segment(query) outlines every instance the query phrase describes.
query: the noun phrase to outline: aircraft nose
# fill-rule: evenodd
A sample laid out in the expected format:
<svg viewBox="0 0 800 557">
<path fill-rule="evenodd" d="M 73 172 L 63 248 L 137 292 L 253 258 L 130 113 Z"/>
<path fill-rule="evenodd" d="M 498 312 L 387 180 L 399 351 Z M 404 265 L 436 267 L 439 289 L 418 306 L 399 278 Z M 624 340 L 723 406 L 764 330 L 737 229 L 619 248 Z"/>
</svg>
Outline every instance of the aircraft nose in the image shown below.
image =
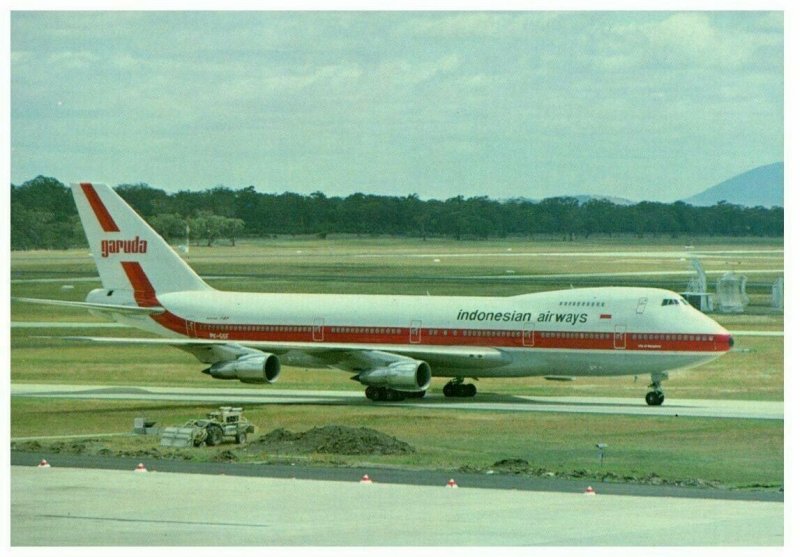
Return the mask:
<svg viewBox="0 0 800 557">
<path fill-rule="evenodd" d="M 715 346 L 720 348 L 725 351 L 729 351 L 733 347 L 735 342 L 733 336 L 728 332 L 726 330 L 724 334 L 719 334 L 715 335 Z"/>
<path fill-rule="evenodd" d="M 705 322 L 709 328 L 709 332 L 713 335 L 714 347 L 715 350 L 724 351 L 730 350 L 734 345 L 734 339 L 732 334 L 724 327 L 711 318 L 705 315 L 703 315 L 706 321 Z"/>
<path fill-rule="evenodd" d="M 723 350 L 727 351 L 733 348 L 735 342 L 732 334 L 723 327 L 719 327 L 718 332 L 714 336 L 714 343 L 716 347 L 722 347 Z"/>
</svg>

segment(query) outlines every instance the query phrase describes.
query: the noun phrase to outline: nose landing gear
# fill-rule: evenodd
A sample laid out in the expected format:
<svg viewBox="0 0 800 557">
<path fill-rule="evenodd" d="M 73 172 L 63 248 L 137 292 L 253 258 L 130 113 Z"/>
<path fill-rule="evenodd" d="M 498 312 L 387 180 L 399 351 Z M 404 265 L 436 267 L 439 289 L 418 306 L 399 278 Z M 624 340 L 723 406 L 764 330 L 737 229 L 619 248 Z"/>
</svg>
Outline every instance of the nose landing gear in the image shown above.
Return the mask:
<svg viewBox="0 0 800 557">
<path fill-rule="evenodd" d="M 648 387 L 653 389 L 646 394 L 645 399 L 648 406 L 659 406 L 665 401 L 665 395 L 661 386 L 661 381 L 668 379 L 668 374 L 660 372 L 651 374 L 652 383 Z"/>
<path fill-rule="evenodd" d="M 665 401 L 665 396 L 663 392 L 655 391 L 651 391 L 646 394 L 645 400 L 647 404 L 651 406 L 659 406 Z"/>
</svg>

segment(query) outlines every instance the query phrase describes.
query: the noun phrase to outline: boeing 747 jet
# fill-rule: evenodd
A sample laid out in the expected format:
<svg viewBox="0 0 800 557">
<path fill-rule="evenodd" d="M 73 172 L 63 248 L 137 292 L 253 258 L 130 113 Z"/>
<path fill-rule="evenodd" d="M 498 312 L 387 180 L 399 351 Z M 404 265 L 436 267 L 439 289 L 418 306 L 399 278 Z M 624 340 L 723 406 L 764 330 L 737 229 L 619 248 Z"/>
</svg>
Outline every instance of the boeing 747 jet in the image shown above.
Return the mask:
<svg viewBox="0 0 800 557">
<path fill-rule="evenodd" d="M 123 324 L 156 334 L 158 338 L 79 337 L 83 340 L 111 344 L 169 345 L 190 353 L 207 366 L 203 372 L 214 378 L 261 384 L 276 382 L 283 364 L 305 367 L 334 367 L 351 373 L 365 388 L 366 397 L 375 401 L 394 401 L 425 396 L 433 377 L 450 377 L 443 390 L 446 397 L 474 397 L 478 389 L 467 378 L 541 376 L 557 379 L 584 376 L 650 375 L 651 381 L 645 400 L 650 405 L 661 405 L 665 399 L 662 384 L 669 371 L 701 365 L 726 353 L 734 343 L 729 332 L 674 293 L 663 289 L 617 287 L 583 288 L 504 297 L 482 297 L 253 293 L 219 291 L 205 283 L 171 247 L 109 186 L 81 182 L 71 188 L 103 287 L 90 292 L 85 302 L 24 299 L 84 308 Z"/>
</svg>

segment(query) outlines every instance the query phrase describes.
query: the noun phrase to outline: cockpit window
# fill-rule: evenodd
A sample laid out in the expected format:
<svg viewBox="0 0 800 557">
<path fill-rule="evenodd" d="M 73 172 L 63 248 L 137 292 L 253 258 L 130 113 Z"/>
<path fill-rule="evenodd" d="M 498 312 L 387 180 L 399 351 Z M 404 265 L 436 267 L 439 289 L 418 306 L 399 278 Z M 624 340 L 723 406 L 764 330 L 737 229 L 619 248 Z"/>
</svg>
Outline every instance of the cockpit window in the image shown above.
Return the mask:
<svg viewBox="0 0 800 557">
<path fill-rule="evenodd" d="M 681 300 L 674 298 L 665 298 L 667 299 L 663 299 L 661 304 L 662 306 L 675 305 L 680 305 Z M 684 303 L 686 303 L 685 300 Z"/>
</svg>

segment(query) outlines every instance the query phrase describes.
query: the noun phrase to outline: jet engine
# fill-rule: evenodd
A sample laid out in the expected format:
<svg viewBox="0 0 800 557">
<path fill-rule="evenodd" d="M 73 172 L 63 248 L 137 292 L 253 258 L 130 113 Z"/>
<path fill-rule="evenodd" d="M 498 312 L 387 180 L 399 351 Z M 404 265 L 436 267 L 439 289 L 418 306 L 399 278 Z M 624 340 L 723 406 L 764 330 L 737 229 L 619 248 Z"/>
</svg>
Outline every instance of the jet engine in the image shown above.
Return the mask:
<svg viewBox="0 0 800 557">
<path fill-rule="evenodd" d="M 430 385 L 431 375 L 431 368 L 425 361 L 407 360 L 392 363 L 383 368 L 378 368 L 362 372 L 353 378 L 365 385 L 376 387 L 385 387 L 399 391 L 410 392 L 426 391 Z"/>
<path fill-rule="evenodd" d="M 275 383 L 280 373 L 280 360 L 275 354 L 248 354 L 234 360 L 216 362 L 203 372 L 208 374 L 217 379 L 237 379 L 244 383 L 254 384 Z"/>
</svg>

